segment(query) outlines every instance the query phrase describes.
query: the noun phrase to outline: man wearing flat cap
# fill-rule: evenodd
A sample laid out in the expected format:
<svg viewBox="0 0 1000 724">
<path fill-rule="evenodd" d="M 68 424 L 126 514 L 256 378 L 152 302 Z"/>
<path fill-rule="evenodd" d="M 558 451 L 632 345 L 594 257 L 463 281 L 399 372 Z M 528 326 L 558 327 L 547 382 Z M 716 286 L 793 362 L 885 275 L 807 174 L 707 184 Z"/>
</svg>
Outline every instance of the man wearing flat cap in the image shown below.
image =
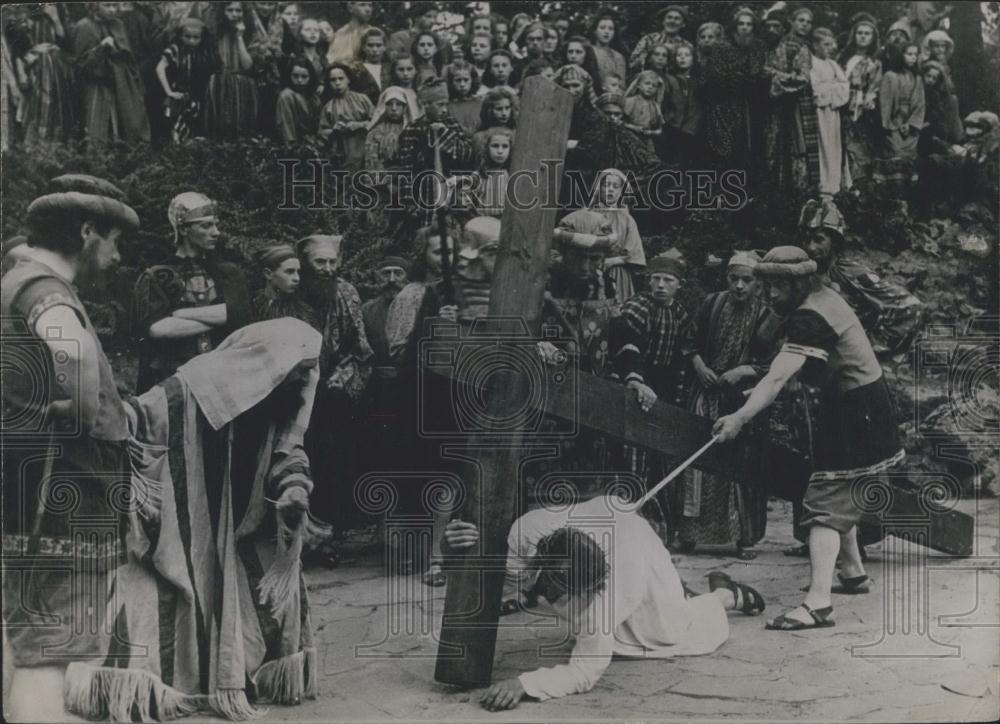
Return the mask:
<svg viewBox="0 0 1000 724">
<path fill-rule="evenodd" d="M 856 501 L 864 498 L 864 490 L 857 487 L 862 480 L 871 480 L 903 459 L 894 407 L 878 361 L 858 317 L 844 299 L 818 279 L 816 263 L 799 247 L 785 246 L 772 248 L 754 270 L 764 283 L 767 297 L 775 313 L 785 317 L 786 340 L 761 381 L 756 385 L 739 411 L 719 418 L 712 429 L 721 442 L 734 439 L 744 425 L 770 405 L 792 377 L 801 371 L 802 382 L 821 387 L 818 431 L 814 438 L 813 469 L 803 501 L 805 513 L 801 524 L 809 529 L 811 580 L 804 602 L 798 607 L 768 622 L 767 628 L 786 631 L 832 626 L 831 585 L 838 554 L 843 564 L 838 575 L 843 592 L 866 591 L 869 581 L 862 562 L 856 536 L 861 513 Z"/>
<path fill-rule="evenodd" d="M 133 334 L 140 342 L 138 389 L 143 391 L 174 374 L 180 366 L 195 356 L 212 350 L 231 333 L 251 322 L 253 318 L 252 304 L 245 275 L 240 268 L 219 258 L 217 248 L 220 236 L 217 205 L 205 195 L 197 192 L 185 192 L 174 197 L 168 208 L 168 219 L 173 229 L 175 250 L 169 258 L 145 270 L 136 281 L 133 294 L 132 324 Z"/>
<path fill-rule="evenodd" d="M 108 633 L 103 619 L 108 570 L 122 548 L 112 543 L 95 544 L 90 541 L 106 540 L 107 529 L 88 530 L 85 520 L 117 520 L 118 512 L 111 507 L 111 489 L 129 479 L 127 416 L 111 368 L 75 286 L 83 279 L 107 273 L 119 263 L 118 240 L 140 226 L 135 210 L 90 184 L 87 191 L 59 191 L 36 198 L 27 209 L 27 241 L 18 261 L 3 277 L 0 294 L 0 355 L 2 359 L 4 556 L 24 557 L 30 568 L 4 577 L 5 644 L 11 645 L 14 670 L 5 716 L 15 720 L 66 720 L 62 689 L 66 661 L 103 655 L 108 649 Z M 75 570 L 53 570 L 50 563 L 35 569 L 32 564 L 57 552 L 73 557 Z M 58 445 L 58 453 L 39 459 L 39 445 Z M 44 612 L 52 619 L 49 625 L 38 625 L 37 612 Z"/>
</svg>

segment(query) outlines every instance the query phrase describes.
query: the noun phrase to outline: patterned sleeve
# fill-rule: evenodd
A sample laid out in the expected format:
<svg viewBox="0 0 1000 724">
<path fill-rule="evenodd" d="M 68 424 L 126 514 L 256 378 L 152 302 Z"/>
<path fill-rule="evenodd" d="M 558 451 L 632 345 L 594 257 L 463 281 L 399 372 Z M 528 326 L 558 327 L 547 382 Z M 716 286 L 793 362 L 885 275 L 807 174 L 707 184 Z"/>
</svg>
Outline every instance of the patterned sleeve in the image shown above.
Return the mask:
<svg viewBox="0 0 1000 724">
<path fill-rule="evenodd" d="M 80 318 L 82 324 L 86 317 L 83 309 L 72 293 L 65 284 L 52 277 L 43 277 L 27 285 L 16 297 L 14 305 L 25 318 L 29 329 L 33 331 L 39 318 L 47 311 L 57 306 L 67 306 L 74 310 Z"/>
<path fill-rule="evenodd" d="M 838 336 L 822 316 L 816 312 L 809 310 L 797 310 L 788 317 L 785 329 L 786 333 L 786 339 L 780 352 L 795 354 L 803 356 L 813 365 L 818 364 L 824 368 L 835 346 Z"/>
<path fill-rule="evenodd" d="M 645 305 L 640 303 L 641 297 L 634 297 L 623 305 L 619 316 L 611 318 L 609 325 L 609 346 L 613 356 L 613 365 L 620 379 L 626 384 L 632 380 L 644 382 L 644 374 L 643 351 L 646 345 L 648 322 L 648 311 Z"/>
</svg>

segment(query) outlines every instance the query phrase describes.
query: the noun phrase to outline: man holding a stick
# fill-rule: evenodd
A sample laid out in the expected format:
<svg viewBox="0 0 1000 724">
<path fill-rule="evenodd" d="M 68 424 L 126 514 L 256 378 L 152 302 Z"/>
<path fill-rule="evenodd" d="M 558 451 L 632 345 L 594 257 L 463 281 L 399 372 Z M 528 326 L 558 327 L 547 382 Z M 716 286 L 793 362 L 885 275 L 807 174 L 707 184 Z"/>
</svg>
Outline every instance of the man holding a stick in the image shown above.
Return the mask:
<svg viewBox="0 0 1000 724">
<path fill-rule="evenodd" d="M 541 700 L 590 691 L 610 663 L 613 655 L 656 659 L 712 653 L 728 638 L 727 610 L 739 610 L 751 616 L 765 610 L 764 598 L 751 587 L 732 581 L 724 572 L 709 573 L 710 594 L 692 596 L 683 585 L 667 551 L 647 521 L 638 512 L 636 504 L 608 494 L 560 510 L 536 509 L 515 520 L 508 535 L 507 574 L 504 599 L 516 598 L 519 591 L 529 588 L 549 603 L 554 613 L 568 622 L 575 644 L 568 663 L 541 668 L 495 684 L 480 698 L 483 707 L 493 711 L 512 708 L 526 695 Z M 445 551 L 463 552 L 479 544 L 479 530 L 473 523 L 453 519 L 445 529 Z"/>
<path fill-rule="evenodd" d="M 787 382 L 801 370 L 805 382 L 822 387 L 818 431 L 814 439 L 814 467 L 804 499 L 803 526 L 809 527 L 811 582 L 803 604 L 767 623 L 767 628 L 786 631 L 832 626 L 831 584 L 838 555 L 842 557 L 839 593 L 866 593 L 870 582 L 861 560 L 855 531 L 862 514 L 857 502 L 865 498 L 862 485 L 904 458 L 893 404 L 874 350 L 856 314 L 842 297 L 819 280 L 816 263 L 799 247 L 784 246 L 771 249 L 754 271 L 764 282 L 768 299 L 777 314 L 784 317 L 786 341 L 764 376 L 738 411 L 718 419 L 712 431 L 719 441 L 733 440 L 745 424 L 771 404 Z"/>
</svg>

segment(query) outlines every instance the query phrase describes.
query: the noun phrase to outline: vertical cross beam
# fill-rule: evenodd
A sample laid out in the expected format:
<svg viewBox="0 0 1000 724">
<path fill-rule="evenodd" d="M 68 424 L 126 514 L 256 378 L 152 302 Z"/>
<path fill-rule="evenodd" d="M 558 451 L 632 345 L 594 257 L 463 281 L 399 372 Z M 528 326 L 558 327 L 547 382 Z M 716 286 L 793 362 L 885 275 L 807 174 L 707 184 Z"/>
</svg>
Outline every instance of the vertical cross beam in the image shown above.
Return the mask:
<svg viewBox="0 0 1000 724">
<path fill-rule="evenodd" d="M 486 412 L 478 455 L 479 480 L 465 480 L 468 496 L 462 518 L 479 525 L 480 548 L 451 560 L 435 677 L 442 683 L 469 686 L 488 684 L 491 680 L 503 584 L 507 534 L 514 517 L 520 465 L 532 430 L 507 431 L 500 444 L 491 444 L 489 420 L 503 419 L 520 407 L 531 383 L 524 375 L 494 375 L 487 383 Z M 504 210 L 498 259 L 492 284 L 489 317 L 521 321 L 532 336 L 538 334 L 555 213 L 573 105 L 573 96 L 545 78 L 531 77 L 524 84 L 517 134 L 512 154 L 508 200 Z M 500 336 L 502 323 L 487 322 L 486 329 Z"/>
</svg>

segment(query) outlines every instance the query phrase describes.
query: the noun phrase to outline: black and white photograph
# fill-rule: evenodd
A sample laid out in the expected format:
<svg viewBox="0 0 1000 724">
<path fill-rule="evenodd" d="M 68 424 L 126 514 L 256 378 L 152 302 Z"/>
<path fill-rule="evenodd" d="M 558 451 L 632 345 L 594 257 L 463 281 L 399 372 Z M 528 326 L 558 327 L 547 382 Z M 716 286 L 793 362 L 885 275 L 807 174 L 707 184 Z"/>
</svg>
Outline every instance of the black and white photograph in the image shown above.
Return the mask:
<svg viewBox="0 0 1000 724">
<path fill-rule="evenodd" d="M 0 10 L 0 336 L 3 720 L 14 722 L 486 722 L 995 722 L 1000 712 L 1000 2 L 871 0 L 258 2 L 182 1 L 4 3 Z"/>
</svg>

